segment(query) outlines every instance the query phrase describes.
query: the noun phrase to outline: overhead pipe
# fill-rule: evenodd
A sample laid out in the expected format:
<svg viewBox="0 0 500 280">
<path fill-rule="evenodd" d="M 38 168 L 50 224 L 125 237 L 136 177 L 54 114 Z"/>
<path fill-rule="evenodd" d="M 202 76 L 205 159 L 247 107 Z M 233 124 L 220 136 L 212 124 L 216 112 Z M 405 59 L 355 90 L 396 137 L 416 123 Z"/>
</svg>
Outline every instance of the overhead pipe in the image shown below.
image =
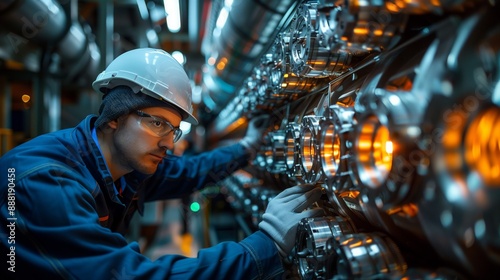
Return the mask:
<svg viewBox="0 0 500 280">
<path fill-rule="evenodd" d="M 83 86 L 87 86 L 87 83 L 96 77 L 99 70 L 101 55 L 99 50 L 88 25 L 83 26 L 79 21 L 74 21 L 66 35 L 60 42 L 56 51 L 61 56 L 61 73 L 64 73 L 63 82 L 71 84 L 75 84 Z"/>
<path fill-rule="evenodd" d="M 66 32 L 67 21 L 67 17 L 61 5 L 51 0 L 33 0 L 19 1 L 11 0 L 0 4 L 0 21 L 5 28 L 10 31 L 9 35 L 16 37 L 11 38 L 21 43 L 48 44 L 52 44 L 57 42 L 63 37 Z"/>
<path fill-rule="evenodd" d="M 65 73 L 63 81 L 72 82 L 75 76 L 94 76 L 97 72 L 97 66 L 95 60 L 100 61 L 100 53 L 91 37 L 91 32 L 85 32 L 77 17 L 76 7 L 77 2 L 73 0 L 65 1 L 63 7 L 59 2 L 51 0 L 11 0 L 0 3 L 0 22 L 7 34 L 2 36 L 2 57 L 19 61 L 28 64 L 27 70 L 38 71 L 40 67 L 33 65 L 29 55 L 26 59 L 22 54 L 28 52 L 25 50 L 35 50 L 39 57 L 44 46 L 53 46 L 55 52 L 60 58 L 61 72 Z"/>
<path fill-rule="evenodd" d="M 279 31 L 290 17 L 288 16 L 299 1 L 291 0 L 254 1 L 240 0 L 234 0 L 231 6 L 224 6 L 223 0 L 213 2 L 210 23 L 207 34 L 204 40 L 203 52 L 206 57 L 209 68 L 204 79 L 208 89 L 208 97 L 214 106 L 213 111 L 217 112 L 227 104 L 234 97 L 235 89 L 241 86 L 244 79 L 248 77 L 261 56 L 269 49 Z M 222 27 L 218 27 L 216 21 L 222 12 L 228 12 L 226 22 Z"/>
</svg>

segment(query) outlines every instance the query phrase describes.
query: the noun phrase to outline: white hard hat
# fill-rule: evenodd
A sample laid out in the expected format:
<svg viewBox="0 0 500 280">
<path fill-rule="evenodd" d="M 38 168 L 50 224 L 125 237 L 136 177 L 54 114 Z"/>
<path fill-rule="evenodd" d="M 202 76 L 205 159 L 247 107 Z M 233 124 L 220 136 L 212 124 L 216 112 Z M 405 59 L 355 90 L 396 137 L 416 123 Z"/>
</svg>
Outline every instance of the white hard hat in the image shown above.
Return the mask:
<svg viewBox="0 0 500 280">
<path fill-rule="evenodd" d="M 154 98 L 167 102 L 180 110 L 183 116 L 183 120 L 196 125 L 198 122 L 192 114 L 192 93 L 189 79 L 183 67 L 168 53 L 160 49 L 146 48 L 140 48 L 125 52 L 114 59 L 104 71 L 100 73 L 92 85 L 95 90 L 105 94 L 111 89 L 118 86 L 129 86 L 135 93 L 141 92 Z"/>
</svg>

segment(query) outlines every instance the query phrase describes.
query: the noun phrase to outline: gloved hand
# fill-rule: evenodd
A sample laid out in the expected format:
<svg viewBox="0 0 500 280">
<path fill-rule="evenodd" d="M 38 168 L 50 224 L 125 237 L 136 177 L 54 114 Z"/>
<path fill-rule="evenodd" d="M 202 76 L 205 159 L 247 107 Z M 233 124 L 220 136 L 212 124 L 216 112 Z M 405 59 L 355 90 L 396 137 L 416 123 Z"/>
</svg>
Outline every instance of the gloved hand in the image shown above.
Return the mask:
<svg viewBox="0 0 500 280">
<path fill-rule="evenodd" d="M 260 230 L 269 235 L 274 241 L 277 246 L 281 256 L 284 258 L 291 252 L 295 244 L 297 227 L 300 220 L 304 218 L 321 216 L 325 214 L 322 208 L 304 210 L 320 198 L 322 188 L 309 184 L 307 185 L 300 185 L 291 187 L 283 191 L 270 201 L 259 225 Z"/>
<path fill-rule="evenodd" d="M 250 119 L 245 136 L 241 141 L 241 144 L 249 151 L 253 154 L 255 154 L 259 148 L 260 148 L 263 134 L 268 125 L 269 121 L 269 115 L 264 114 Z"/>
</svg>

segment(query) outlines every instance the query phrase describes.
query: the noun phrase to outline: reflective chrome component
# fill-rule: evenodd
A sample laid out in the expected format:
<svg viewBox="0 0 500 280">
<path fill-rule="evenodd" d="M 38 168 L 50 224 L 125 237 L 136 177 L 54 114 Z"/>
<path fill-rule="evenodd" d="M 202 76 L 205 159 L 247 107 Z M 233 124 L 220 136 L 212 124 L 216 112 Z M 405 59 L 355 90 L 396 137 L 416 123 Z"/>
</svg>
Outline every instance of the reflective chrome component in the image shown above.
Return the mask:
<svg viewBox="0 0 500 280">
<path fill-rule="evenodd" d="M 293 259 L 298 266 L 299 277 L 309 279 L 397 279 L 408 278 L 477 279 L 487 279 L 500 274 L 500 160 L 500 66 L 500 28 L 498 18 L 500 6 L 494 1 L 455 0 L 445 1 L 344 1 L 321 0 L 317 1 L 298 1 L 295 9 L 291 10 L 273 45 L 254 67 L 237 97 L 240 101 L 230 108 L 226 117 L 257 110 L 269 111 L 275 120 L 264 143 L 255 165 L 256 175 L 267 185 L 282 189 L 297 183 L 315 183 L 327 189 L 328 199 L 317 203 L 326 211 L 328 218 L 317 218 L 301 223 Z M 326 219 L 336 216 L 347 218 L 362 234 L 333 234 Z M 333 59 L 342 51 L 351 58 L 342 66 Z M 408 259 L 408 266 L 400 255 Z"/>
<path fill-rule="evenodd" d="M 258 167 L 263 170 L 267 170 L 267 166 L 271 163 L 272 163 L 272 149 L 270 137 L 269 138 L 270 133 L 269 133 L 264 136 L 263 135 L 262 145 L 259 149 L 256 154 L 256 156 L 253 162 L 253 165 Z"/>
<path fill-rule="evenodd" d="M 374 277 L 376 275 L 381 278 L 398 275 L 403 275 L 407 269 L 407 265 L 397 245 L 386 235 L 379 233 L 356 233 L 340 236 L 337 240 L 333 239 L 328 249 L 336 253 L 331 254 L 334 260 L 332 266 L 333 273 L 340 279 L 365 279 Z"/>
<path fill-rule="evenodd" d="M 363 52 L 375 50 L 378 51 L 392 47 L 397 43 L 406 25 L 407 14 L 389 12 L 384 6 L 384 1 L 369 1 L 347 1 L 343 4 L 333 7 L 326 7 L 319 11 L 320 15 L 320 31 L 324 39 L 324 44 L 327 44 L 332 51 L 343 49 L 352 52 L 360 51 Z"/>
<path fill-rule="evenodd" d="M 320 80 L 304 77 L 299 77 L 290 70 L 290 52 L 289 48 L 290 36 L 288 33 L 283 33 L 277 37 L 271 50 L 273 65 L 270 69 L 270 84 L 273 95 L 277 97 L 279 96 L 283 99 L 288 100 L 293 99 L 293 94 L 298 94 L 302 92 L 306 92 L 310 90 L 319 83 Z"/>
<path fill-rule="evenodd" d="M 256 99 L 258 104 L 255 106 L 260 108 L 258 109 L 274 108 L 283 105 L 288 98 L 281 92 L 276 90 L 273 81 L 273 77 L 276 66 L 274 59 L 271 54 L 267 54 L 262 61 L 260 67 L 256 67 L 256 71 L 259 75 L 261 82 L 258 92 L 258 96 Z M 253 110 L 248 110 L 251 112 Z"/>
<path fill-rule="evenodd" d="M 49 53 L 53 49 L 55 57 L 46 60 L 59 67 L 59 71 L 64 85 L 83 87 L 87 87 L 89 82 L 91 82 L 100 71 L 99 66 L 101 54 L 89 25 L 78 19 L 74 10 L 76 2 L 47 0 L 41 1 L 37 0 L 15 1 L 10 0 L 0 3 L 0 59 L 11 60 L 23 64 L 23 68 L 35 72 L 48 70 L 40 68 L 44 53 Z"/>
<path fill-rule="evenodd" d="M 321 133 L 319 137 L 320 152 L 320 156 L 322 171 L 325 176 L 325 181 L 329 192 L 337 192 L 343 190 L 344 186 L 344 181 L 349 178 L 348 163 L 348 159 L 350 156 L 350 149 L 352 144 L 349 135 L 353 130 L 354 109 L 349 107 L 341 107 L 337 105 L 333 105 L 325 111 L 324 116 L 319 122 Z"/>
<path fill-rule="evenodd" d="M 335 217 L 307 218 L 302 220 L 299 224 L 297 229 L 296 248 L 296 256 L 295 260 L 297 264 L 299 275 L 304 279 L 330 279 L 333 275 L 327 275 L 328 266 L 331 265 L 327 262 L 328 258 L 327 241 L 332 238 L 338 239 L 343 235 L 357 232 L 355 228 L 348 219 L 337 216 Z"/>
<path fill-rule="evenodd" d="M 293 177 L 302 178 L 301 158 L 300 149 L 300 142 L 302 137 L 301 130 L 301 125 L 296 123 L 290 123 L 286 125 L 285 136 L 285 148 L 286 164 L 287 172 L 288 176 Z"/>
<path fill-rule="evenodd" d="M 498 128 L 500 124 L 500 106 L 477 103 L 473 111 L 468 112 L 452 107 L 441 108 L 443 99 L 436 99 L 428 109 L 443 113 L 443 121 L 437 124 L 432 133 L 440 132 L 440 142 L 428 142 L 431 156 L 429 172 L 422 183 L 425 196 L 419 201 L 420 219 L 425 233 L 437 252 L 443 257 L 453 261 L 471 274 L 481 278 L 500 273 L 500 269 L 497 261 L 500 257 L 500 209 L 499 166 L 500 136 Z M 467 102 L 467 97 L 457 103 Z M 448 100 L 447 104 L 457 104 Z M 438 225 L 442 230 L 435 230 Z"/>
<path fill-rule="evenodd" d="M 416 169 L 423 155 L 416 152 L 418 139 L 421 135 L 420 122 L 421 115 L 416 104 L 422 103 L 421 98 L 406 92 L 385 92 L 379 100 L 375 101 L 378 105 L 376 110 L 369 110 L 357 116 L 358 128 L 355 135 L 354 154 L 355 167 L 353 173 L 365 189 L 370 199 L 374 200 L 379 208 L 386 210 L 398 206 L 407 201 L 415 190 L 412 188 L 413 178 L 416 174 Z"/>
<path fill-rule="evenodd" d="M 321 3 L 326 1 L 319 1 L 318 6 L 318 21 L 319 41 L 318 43 L 322 46 L 330 49 L 336 45 L 339 39 L 336 35 L 336 30 L 338 22 L 336 17 L 340 12 L 343 8 L 340 6 L 335 6 L 332 1 L 329 3 Z"/>
<path fill-rule="evenodd" d="M 264 162 L 262 163 L 264 168 L 269 171 L 272 167 L 273 163 L 273 155 L 272 144 L 271 133 L 268 133 L 268 134 L 264 136 L 264 140 L 265 144 L 261 149 L 261 153 L 263 153 L 263 156 Z"/>
<path fill-rule="evenodd" d="M 366 218 L 363 214 L 359 201 L 360 192 L 356 190 L 352 189 L 350 190 L 344 190 L 329 196 L 333 204 L 336 208 L 336 212 L 345 217 L 348 217 L 359 225 L 364 225 L 365 227 L 368 222 Z"/>
<path fill-rule="evenodd" d="M 351 62 L 351 55 L 343 51 L 335 52 L 330 52 L 330 49 L 320 46 L 318 39 L 317 24 L 317 15 L 316 4 L 312 3 L 307 3 L 299 6 L 295 20 L 291 27 L 290 50 L 290 63 L 292 72 L 301 77 L 323 77 L 331 75 L 338 75 L 347 70 Z"/>
<path fill-rule="evenodd" d="M 286 152 L 285 135 L 285 131 L 280 130 L 276 131 L 267 133 L 271 143 L 270 145 L 271 149 L 270 153 L 272 158 L 267 162 L 267 170 L 272 173 L 285 173 L 287 169 L 286 160 Z"/>
<path fill-rule="evenodd" d="M 286 95 L 289 100 L 295 100 L 310 91 L 314 89 L 321 81 L 318 79 L 303 77 L 297 77 L 293 72 L 289 72 L 284 75 L 281 83 L 282 93 Z"/>
<path fill-rule="evenodd" d="M 469 172 L 478 174 L 483 184 L 490 187 L 500 186 L 500 129 L 496 129 L 500 127 L 500 107 L 494 106 L 488 106 L 482 110 L 478 111 L 476 116 L 470 118 L 469 126 L 465 132 L 465 141 L 464 145 L 465 159 Z M 453 150 L 456 146 L 453 137 L 448 138 L 449 135 L 448 131 L 445 130 L 443 146 L 449 151 Z M 448 157 L 447 166 L 451 167 L 456 166 L 456 162 L 450 162 Z M 453 134 L 452 130 L 450 134 Z"/>
<path fill-rule="evenodd" d="M 440 257 L 452 263 L 454 267 L 476 279 L 487 278 L 500 273 L 500 133 L 500 103 L 495 93 L 500 76 L 499 44 L 500 26 L 498 8 L 484 10 L 462 22 L 455 33 L 459 35 L 447 40 L 441 40 L 431 58 L 433 62 L 429 64 L 422 76 L 422 89 L 426 78 L 430 89 L 435 93 L 425 115 L 425 128 L 421 143 L 422 149 L 429 157 L 429 168 L 421 183 L 424 194 L 418 204 L 420 210 L 419 217 L 425 235 Z"/>
<path fill-rule="evenodd" d="M 0 11 L 2 14 L 0 21 L 2 25 L 9 33 L 2 34 L 2 36 L 8 36 L 12 45 L 10 47 L 16 50 L 19 45 L 25 44 L 29 41 L 39 44 L 51 44 L 56 45 L 66 35 L 68 24 L 71 20 L 70 15 L 66 14 L 60 2 L 48 0 L 44 1 L 36 1 L 31 0 L 27 1 L 11 1 L 7 5 L 5 0 L 0 7 Z"/>
<path fill-rule="evenodd" d="M 240 171 L 235 172 L 233 176 L 229 178 L 227 183 L 220 190 L 216 190 L 216 193 L 210 193 L 210 187 L 200 192 L 201 199 L 206 200 L 212 195 L 216 195 L 220 193 L 226 194 L 226 200 L 233 208 L 249 216 L 252 224 L 255 228 L 261 220 L 262 214 L 264 213 L 269 201 L 277 195 L 279 191 L 273 188 L 270 188 L 262 185 L 261 182 L 246 172 L 240 170 Z M 201 201 L 204 205 L 206 201 Z M 250 234 L 247 231 L 246 234 Z"/>
<path fill-rule="evenodd" d="M 385 211 L 411 201 L 419 190 L 418 186 L 412 187 L 414 177 L 417 175 L 417 169 L 425 160 L 425 155 L 418 152 L 418 140 L 421 135 L 421 122 L 430 98 L 430 91 L 419 92 L 414 90 L 413 84 L 422 63 L 426 59 L 425 50 L 432 42 L 431 38 L 420 38 L 412 43 L 417 49 L 410 48 L 394 51 L 391 57 L 392 61 L 384 66 L 384 71 L 377 71 L 377 66 L 373 70 L 372 79 L 360 88 L 360 92 L 357 96 L 355 108 L 357 125 L 353 136 L 354 140 L 353 154 L 351 168 L 353 179 L 362 193 L 367 193 L 369 199 L 375 202 L 376 206 Z"/>
<path fill-rule="evenodd" d="M 289 43 L 290 37 L 286 32 L 277 36 L 271 50 L 272 59 L 274 64 L 270 72 L 270 80 L 273 92 L 276 93 L 281 93 L 283 90 L 283 83 L 284 75 L 289 72 L 289 60 L 288 62 Z"/>
<path fill-rule="evenodd" d="M 355 137 L 355 148 L 356 154 L 355 158 L 356 164 L 356 168 L 353 172 L 364 186 L 374 189 L 380 188 L 386 182 L 393 167 L 393 142 L 391 139 L 388 124 L 385 116 L 378 117 L 371 114 L 362 117 L 358 117 L 359 121 L 359 129 Z"/>
<path fill-rule="evenodd" d="M 304 181 L 307 183 L 315 183 L 321 178 L 322 174 L 321 169 L 320 154 L 318 142 L 318 136 L 320 135 L 320 131 L 319 120 L 322 118 L 315 116 L 311 115 L 303 117 L 302 122 L 302 128 L 301 132 L 302 138 L 300 142 L 301 167 Z"/>
<path fill-rule="evenodd" d="M 244 78 L 252 73 L 252 69 L 255 64 L 272 44 L 280 29 L 285 22 L 284 18 L 292 7 L 296 6 L 296 0 L 274 0 L 265 2 L 252 0 L 248 1 L 230 1 L 218 0 L 210 4 L 211 12 L 207 27 L 210 31 L 205 34 L 201 50 L 207 59 L 214 62 L 207 64 L 206 78 L 210 81 L 207 86 L 208 90 L 207 97 L 219 101 L 213 109 L 217 111 L 229 102 L 229 98 L 240 86 Z M 217 26 L 218 19 L 222 11 L 227 17 L 225 24 Z"/>
</svg>

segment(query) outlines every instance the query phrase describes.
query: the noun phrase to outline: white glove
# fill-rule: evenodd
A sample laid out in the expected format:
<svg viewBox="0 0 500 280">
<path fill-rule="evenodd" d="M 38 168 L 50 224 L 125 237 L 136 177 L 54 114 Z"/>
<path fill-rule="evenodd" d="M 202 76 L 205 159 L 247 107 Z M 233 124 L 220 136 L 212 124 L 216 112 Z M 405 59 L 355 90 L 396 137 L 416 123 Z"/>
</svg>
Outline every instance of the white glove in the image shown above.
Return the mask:
<svg viewBox="0 0 500 280">
<path fill-rule="evenodd" d="M 321 216 L 325 214 L 323 209 L 319 208 L 304 210 L 309 207 L 321 197 L 322 192 L 320 187 L 316 187 L 313 185 L 309 184 L 291 187 L 283 191 L 270 201 L 259 225 L 260 230 L 264 232 L 272 238 L 277 246 L 281 256 L 285 258 L 292 250 L 295 244 L 296 235 L 298 223 L 304 218 L 315 217 Z"/>
<path fill-rule="evenodd" d="M 253 118 L 249 121 L 247 129 L 246 134 L 240 143 L 249 151 L 253 154 L 257 152 L 261 145 L 262 139 L 263 134 L 268 125 L 269 121 L 269 115 L 265 114 Z"/>
</svg>

